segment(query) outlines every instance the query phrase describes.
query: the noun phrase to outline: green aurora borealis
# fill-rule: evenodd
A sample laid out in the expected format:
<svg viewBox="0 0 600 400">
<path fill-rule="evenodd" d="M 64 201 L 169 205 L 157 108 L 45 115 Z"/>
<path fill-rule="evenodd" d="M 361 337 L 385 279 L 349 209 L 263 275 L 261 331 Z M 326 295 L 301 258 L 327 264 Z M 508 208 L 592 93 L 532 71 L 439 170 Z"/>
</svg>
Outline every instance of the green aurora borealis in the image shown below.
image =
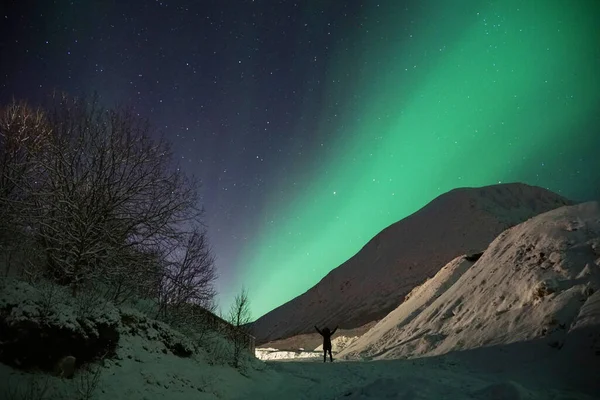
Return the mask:
<svg viewBox="0 0 600 400">
<path fill-rule="evenodd" d="M 600 173 L 582 167 L 597 151 L 600 101 L 598 4 L 592 1 L 519 0 L 491 1 L 422 1 L 418 16 L 406 21 L 404 6 L 366 3 L 364 25 L 356 28 L 350 52 L 345 44 L 331 50 L 328 66 L 328 101 L 336 103 L 339 115 L 323 115 L 319 129 L 335 131 L 334 139 L 327 143 L 310 172 L 297 170 L 297 185 L 273 188 L 272 200 L 264 206 L 263 222 L 238 259 L 237 285 L 244 284 L 250 291 L 254 319 L 309 289 L 330 271 L 355 254 L 367 241 L 387 226 L 416 211 L 438 195 L 454 188 L 517 181 L 543 186 L 568 196 L 577 196 L 582 185 L 600 181 Z M 287 194 L 284 202 L 275 194 L 284 188 Z"/>
</svg>

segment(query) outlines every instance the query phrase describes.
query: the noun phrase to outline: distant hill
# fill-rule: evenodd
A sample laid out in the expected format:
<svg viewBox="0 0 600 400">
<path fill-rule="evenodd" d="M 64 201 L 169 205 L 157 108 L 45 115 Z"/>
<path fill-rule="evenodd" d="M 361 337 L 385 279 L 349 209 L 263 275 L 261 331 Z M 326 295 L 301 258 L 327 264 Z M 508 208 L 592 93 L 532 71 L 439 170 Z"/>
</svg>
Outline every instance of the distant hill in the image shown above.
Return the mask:
<svg viewBox="0 0 600 400">
<path fill-rule="evenodd" d="M 436 198 L 417 212 L 386 228 L 367 243 L 357 254 L 325 276 L 319 283 L 304 293 L 261 317 L 252 324 L 258 344 L 312 332 L 314 325 L 338 325 L 345 329 L 355 328 L 382 318 L 398 306 L 412 289 L 434 275 L 446 264 L 459 255 L 481 252 L 503 231 L 534 216 L 562 206 L 572 204 L 570 200 L 545 189 L 518 183 L 455 189 Z"/>
</svg>

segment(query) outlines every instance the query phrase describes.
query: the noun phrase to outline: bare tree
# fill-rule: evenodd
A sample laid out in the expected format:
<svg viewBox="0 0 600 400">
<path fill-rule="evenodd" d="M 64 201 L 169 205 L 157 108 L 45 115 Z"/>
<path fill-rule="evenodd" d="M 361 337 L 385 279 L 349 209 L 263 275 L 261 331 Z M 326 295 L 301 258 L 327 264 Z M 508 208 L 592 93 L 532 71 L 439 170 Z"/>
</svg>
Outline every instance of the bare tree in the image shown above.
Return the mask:
<svg viewBox="0 0 600 400">
<path fill-rule="evenodd" d="M 182 246 L 175 249 L 174 253 L 164 269 L 158 295 L 159 305 L 158 315 L 169 322 L 177 323 L 186 321 L 194 321 L 194 307 L 201 307 L 208 310 L 214 308 L 213 300 L 216 294 L 213 285 L 216 275 L 214 260 L 207 239 L 206 232 L 197 226 L 183 238 Z"/>
<path fill-rule="evenodd" d="M 0 194 L 3 202 L 23 205 L 22 221 L 44 253 L 43 271 L 56 282 L 69 286 L 75 296 L 83 287 L 100 282 L 109 286 L 109 294 L 118 302 L 134 294 L 155 295 L 166 292 L 170 300 L 182 301 L 213 300 L 214 269 L 204 230 L 185 230 L 189 226 L 201 226 L 202 209 L 198 207 L 197 182 L 187 178 L 173 162 L 168 141 L 154 138 L 149 124 L 128 110 L 105 110 L 95 98 L 79 99 L 55 95 L 53 105 L 46 114 L 32 112 L 25 106 L 11 106 L 0 123 L 0 144 L 13 143 L 0 152 Z M 27 194 L 17 198 L 17 189 Z M 183 258 L 175 256 L 184 248 Z M 36 173 L 27 175 L 29 169 Z"/>
<path fill-rule="evenodd" d="M 131 246 L 122 248 L 121 251 L 115 252 L 120 257 L 112 259 L 112 273 L 104 277 L 103 280 L 107 287 L 105 291 L 104 296 L 116 304 L 120 304 L 132 298 L 137 297 L 152 299 L 158 299 L 158 294 L 160 289 L 165 266 L 163 260 L 163 255 L 161 249 L 142 249 Z"/>
<path fill-rule="evenodd" d="M 228 335 L 233 344 L 233 366 L 236 368 L 240 367 L 241 356 L 243 351 L 248 348 L 249 334 L 248 326 L 251 321 L 250 302 L 249 304 L 248 292 L 246 288 L 242 287 L 241 291 L 235 298 L 230 308 L 228 316 L 228 322 L 235 328 L 231 330 Z"/>
<path fill-rule="evenodd" d="M 26 254 L 31 254 L 34 246 L 25 233 L 28 227 L 27 221 L 25 217 L 27 205 L 32 199 L 32 194 L 28 187 L 27 182 L 32 183 L 28 186 L 35 186 L 38 180 L 40 171 L 36 161 L 45 148 L 50 133 L 45 114 L 39 109 L 30 108 L 27 104 L 14 101 L 0 110 L 0 256 L 5 267 L 5 274 L 10 274 L 11 265 L 20 265 L 16 272 L 23 271 L 23 266 L 32 261 Z"/>
<path fill-rule="evenodd" d="M 13 102 L 0 110 L 0 201 L 14 197 L 22 199 L 24 195 L 24 183 L 27 179 L 31 179 L 37 165 L 36 158 L 43 150 L 47 142 L 50 132 L 46 117 L 42 110 L 29 107 L 26 103 Z"/>
<path fill-rule="evenodd" d="M 178 169 L 173 167 L 168 143 L 163 140 L 151 140 L 149 125 L 128 111 L 103 110 L 95 100 L 83 101 L 62 97 L 50 114 L 49 121 L 53 131 L 52 142 L 46 157 L 40 161 L 47 177 L 36 198 L 38 235 L 46 251 L 48 267 L 57 280 L 70 285 L 74 294 L 87 282 L 102 279 L 118 281 L 125 274 L 145 272 L 131 269 L 142 265 L 131 260 L 148 250 L 164 247 L 181 236 L 180 225 L 200 218 L 195 187 Z"/>
</svg>

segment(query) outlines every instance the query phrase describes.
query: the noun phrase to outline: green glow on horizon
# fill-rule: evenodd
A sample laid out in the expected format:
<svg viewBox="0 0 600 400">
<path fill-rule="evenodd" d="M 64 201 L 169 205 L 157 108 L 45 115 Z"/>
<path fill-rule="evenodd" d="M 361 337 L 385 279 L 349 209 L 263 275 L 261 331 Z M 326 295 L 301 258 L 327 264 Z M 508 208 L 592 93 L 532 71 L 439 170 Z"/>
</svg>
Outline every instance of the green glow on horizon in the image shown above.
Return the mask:
<svg viewBox="0 0 600 400">
<path fill-rule="evenodd" d="M 421 18 L 406 32 L 394 21 L 403 19 L 396 13 L 374 8 L 367 14 L 370 22 L 387 15 L 382 23 L 363 28 L 362 52 L 358 55 L 344 55 L 343 49 L 336 49 L 330 67 L 332 78 L 329 91 L 347 94 L 338 99 L 348 112 L 339 114 L 335 123 L 322 123 L 322 129 L 338 128 L 335 141 L 327 144 L 318 173 L 295 188 L 288 203 L 279 205 L 274 192 L 271 209 L 238 263 L 239 279 L 250 289 L 253 317 L 258 317 L 309 289 L 330 271 L 353 255 L 382 229 L 417 210 L 438 195 L 456 187 L 489 185 L 500 182 L 521 181 L 557 190 L 568 186 L 571 178 L 561 166 L 576 160 L 586 140 L 569 140 L 578 125 L 595 113 L 599 98 L 597 43 L 592 37 L 599 37 L 593 15 L 582 1 L 508 0 L 495 2 L 473 1 L 464 14 L 449 2 L 440 1 L 441 6 Z M 389 31 L 393 37 L 385 44 L 377 39 Z M 355 74 L 344 81 L 347 68 Z"/>
</svg>

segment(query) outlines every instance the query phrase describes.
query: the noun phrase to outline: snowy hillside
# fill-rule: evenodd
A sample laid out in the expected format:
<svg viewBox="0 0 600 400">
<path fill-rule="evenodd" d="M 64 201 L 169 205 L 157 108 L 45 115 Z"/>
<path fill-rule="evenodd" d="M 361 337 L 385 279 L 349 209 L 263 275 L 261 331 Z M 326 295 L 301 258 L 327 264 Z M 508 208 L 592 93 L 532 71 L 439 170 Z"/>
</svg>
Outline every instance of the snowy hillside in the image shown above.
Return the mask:
<svg viewBox="0 0 600 400">
<path fill-rule="evenodd" d="M 510 344 L 518 342 L 534 342 L 581 361 L 595 357 L 596 369 L 600 363 L 600 261 L 600 205 L 596 201 L 572 206 L 566 206 L 540 215 L 503 232 L 474 264 L 461 257 L 454 259 L 429 280 L 411 292 L 406 301 L 390 313 L 368 332 L 340 353 L 338 357 L 365 359 L 391 359 L 444 354 L 453 351 Z M 535 345 L 527 346 L 522 352 L 531 352 Z"/>
<path fill-rule="evenodd" d="M 256 383 L 248 377 L 264 371 L 264 364 L 245 351 L 240 354 L 241 369 L 230 367 L 234 346 L 219 333 L 207 330 L 188 331 L 184 334 L 164 323 L 150 318 L 135 308 L 127 307 L 118 308 L 108 302 L 100 300 L 91 307 L 84 308 L 61 288 L 47 283 L 34 285 L 18 280 L 0 278 L 0 400 L 47 400 L 70 399 L 74 400 L 109 399 L 200 399 L 233 398 Z"/>
<path fill-rule="evenodd" d="M 304 333 L 311 333 L 314 325 L 338 325 L 343 328 L 354 328 L 382 318 L 401 303 L 405 295 L 427 278 L 433 276 L 447 263 L 459 255 L 483 251 L 495 237 L 507 228 L 536 215 L 570 203 L 567 199 L 541 188 L 522 184 L 503 184 L 477 188 L 455 189 L 437 198 L 415 213 L 385 229 L 371 240 L 353 257 L 332 271 L 316 285 L 305 293 L 261 317 L 255 322 L 253 328 L 259 344 Z"/>
</svg>

